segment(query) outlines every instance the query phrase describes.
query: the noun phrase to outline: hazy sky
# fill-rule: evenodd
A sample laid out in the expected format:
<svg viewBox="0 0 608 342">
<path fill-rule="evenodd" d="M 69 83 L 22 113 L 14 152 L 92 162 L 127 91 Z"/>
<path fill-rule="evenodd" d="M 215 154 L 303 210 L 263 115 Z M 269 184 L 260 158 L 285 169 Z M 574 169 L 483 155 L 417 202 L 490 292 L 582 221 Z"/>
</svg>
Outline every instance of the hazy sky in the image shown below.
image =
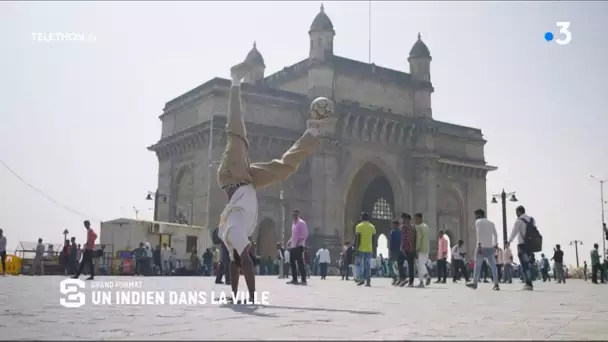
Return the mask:
<svg viewBox="0 0 608 342">
<path fill-rule="evenodd" d="M 157 163 L 155 155 L 145 149 L 160 138 L 160 115 L 166 102 L 215 76 L 227 77 L 229 66 L 243 59 L 255 40 L 265 59 L 269 74 L 308 56 L 308 29 L 319 8 L 319 2 L 109 2 L 19 3 L 1 2 L 0 7 L 0 40 L 3 52 L 0 56 L 0 158 L 22 177 L 64 205 L 97 222 L 118 217 L 134 217 L 133 206 L 141 210 L 140 218 L 152 218 L 152 203 L 143 200 L 146 193 L 157 185 Z M 590 173 L 608 179 L 608 106 L 606 81 L 608 77 L 608 3 L 426 2 L 372 2 L 372 61 L 378 65 L 408 71 L 407 56 L 419 30 L 432 53 L 433 109 L 435 119 L 481 128 L 487 140 L 486 160 L 500 169 L 488 175 L 488 192 L 497 194 L 503 188 L 514 192 L 537 220 L 548 251 L 555 242 L 564 245 L 574 239 L 582 240 L 585 260 L 593 242 L 601 242 L 599 184 L 589 178 Z M 39 236 L 50 242 L 61 242 L 64 227 L 83 240 L 82 217 L 54 204 L 23 184 L 0 165 L 0 223 L 12 249 L 20 240 L 35 241 Z M 368 61 L 368 2 L 325 2 L 325 8 L 336 29 L 334 53 L 349 58 Z M 96 37 L 94 42 L 44 42 L 33 40 L 32 32 L 79 32 Z M 543 41 L 546 30 L 557 34 L 557 21 L 571 21 L 572 42 L 566 47 Z M 500 229 L 500 205 L 489 205 L 489 215 Z M 567 263 L 574 263 L 574 248 L 565 247 Z M 509 226 L 513 223 L 515 205 L 508 204 Z"/>
</svg>

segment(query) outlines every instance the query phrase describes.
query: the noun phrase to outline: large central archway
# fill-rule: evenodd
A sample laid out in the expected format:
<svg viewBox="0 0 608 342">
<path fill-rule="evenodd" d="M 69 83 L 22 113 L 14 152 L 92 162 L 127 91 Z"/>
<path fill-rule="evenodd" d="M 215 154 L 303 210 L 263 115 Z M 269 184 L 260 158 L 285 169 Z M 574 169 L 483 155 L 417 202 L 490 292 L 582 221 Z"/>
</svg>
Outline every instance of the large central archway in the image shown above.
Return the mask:
<svg viewBox="0 0 608 342">
<path fill-rule="evenodd" d="M 355 227 L 359 220 L 359 216 L 362 211 L 370 214 L 372 223 L 376 226 L 377 234 L 374 243 L 374 255 L 376 252 L 378 239 L 383 233 L 387 238 L 391 227 L 391 222 L 395 216 L 395 200 L 391 184 L 386 174 L 378 167 L 372 163 L 368 163 L 361 168 L 354 177 L 349 189 L 346 203 L 345 214 L 345 232 L 344 237 L 345 241 L 353 241 L 355 233 Z"/>
</svg>

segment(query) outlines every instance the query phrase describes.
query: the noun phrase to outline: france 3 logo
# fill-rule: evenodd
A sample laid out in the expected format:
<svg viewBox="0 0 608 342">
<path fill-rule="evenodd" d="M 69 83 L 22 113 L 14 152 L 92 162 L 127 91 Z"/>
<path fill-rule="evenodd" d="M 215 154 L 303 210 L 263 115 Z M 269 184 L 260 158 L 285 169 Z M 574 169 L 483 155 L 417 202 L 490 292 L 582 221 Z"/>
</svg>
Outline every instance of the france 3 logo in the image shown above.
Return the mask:
<svg viewBox="0 0 608 342">
<path fill-rule="evenodd" d="M 544 37 L 547 42 L 555 41 L 559 45 L 565 45 L 569 44 L 572 40 L 572 34 L 570 30 L 571 22 L 557 22 L 556 25 L 559 29 L 557 37 L 553 32 L 549 31 L 544 34 Z"/>
</svg>

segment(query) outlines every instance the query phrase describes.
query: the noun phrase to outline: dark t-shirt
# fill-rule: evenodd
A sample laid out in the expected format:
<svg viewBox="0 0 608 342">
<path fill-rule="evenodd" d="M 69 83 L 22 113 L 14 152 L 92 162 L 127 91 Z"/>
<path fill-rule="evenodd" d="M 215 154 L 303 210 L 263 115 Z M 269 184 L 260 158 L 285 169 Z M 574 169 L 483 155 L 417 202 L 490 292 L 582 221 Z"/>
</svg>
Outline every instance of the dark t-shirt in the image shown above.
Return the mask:
<svg viewBox="0 0 608 342">
<path fill-rule="evenodd" d="M 78 249 L 76 245 L 74 244 L 72 244 L 70 248 L 70 253 L 69 255 L 71 259 L 77 259 Z"/>
<path fill-rule="evenodd" d="M 207 252 L 203 253 L 203 261 L 205 264 L 209 264 L 211 263 L 213 258 L 213 254 L 209 251 L 205 251 Z"/>
<path fill-rule="evenodd" d="M 354 248 L 355 247 L 351 246 L 345 250 L 345 261 L 347 265 L 353 264 L 353 260 Z"/>
<path fill-rule="evenodd" d="M 553 260 L 557 263 L 563 263 L 563 258 L 564 254 L 563 251 L 559 250 L 556 250 L 554 253 Z"/>
<path fill-rule="evenodd" d="M 153 256 L 154 264 L 159 265 L 161 264 L 161 255 L 160 250 L 159 248 L 155 248 L 153 252 Z"/>
<path fill-rule="evenodd" d="M 402 233 L 400 229 L 392 229 L 390 233 L 390 247 L 389 249 L 391 253 L 399 253 L 401 249 L 402 237 Z"/>
<path fill-rule="evenodd" d="M 135 257 L 136 260 L 140 260 L 142 259 L 146 256 L 146 252 L 145 248 L 142 247 L 138 247 L 134 249 L 133 253 Z"/>
</svg>

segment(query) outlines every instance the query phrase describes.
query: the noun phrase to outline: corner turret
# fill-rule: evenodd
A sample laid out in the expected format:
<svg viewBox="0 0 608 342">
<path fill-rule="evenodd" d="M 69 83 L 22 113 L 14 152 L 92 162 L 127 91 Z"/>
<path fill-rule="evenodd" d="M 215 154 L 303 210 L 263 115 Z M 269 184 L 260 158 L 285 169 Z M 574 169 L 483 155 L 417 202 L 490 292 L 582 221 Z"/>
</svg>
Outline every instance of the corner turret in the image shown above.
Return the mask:
<svg viewBox="0 0 608 342">
<path fill-rule="evenodd" d="M 310 48 L 309 59 L 312 61 L 323 61 L 329 59 L 333 54 L 333 41 L 335 34 L 333 24 L 325 12 L 323 4 L 321 4 L 320 12 L 315 17 L 312 23 L 309 31 L 310 43 Z"/>
<path fill-rule="evenodd" d="M 252 48 L 247 55 L 245 61 L 249 63 L 252 67 L 253 65 L 252 72 L 245 77 L 244 82 L 254 84 L 259 82 L 263 80 L 264 76 L 265 69 L 265 65 L 264 60 L 262 55 L 257 48 L 255 40 Z"/>
<path fill-rule="evenodd" d="M 408 60 L 410 67 L 410 73 L 414 79 L 422 81 L 430 82 L 430 65 L 432 58 L 429 50 L 426 44 L 422 41 L 420 32 L 418 34 L 418 38 L 412 47 L 409 54 Z"/>
</svg>

